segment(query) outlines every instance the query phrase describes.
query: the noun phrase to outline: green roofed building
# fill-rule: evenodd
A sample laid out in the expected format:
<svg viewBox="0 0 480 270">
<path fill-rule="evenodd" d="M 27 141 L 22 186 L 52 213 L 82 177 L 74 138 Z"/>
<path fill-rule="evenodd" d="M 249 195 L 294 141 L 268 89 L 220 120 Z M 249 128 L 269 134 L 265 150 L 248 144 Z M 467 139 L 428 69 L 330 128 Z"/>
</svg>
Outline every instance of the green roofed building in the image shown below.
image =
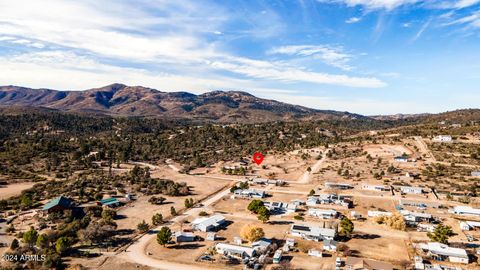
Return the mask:
<svg viewBox="0 0 480 270">
<path fill-rule="evenodd" d="M 114 198 L 109 198 L 101 200 L 98 203 L 103 206 L 114 207 L 116 207 L 120 205 L 120 201 L 118 199 Z"/>
<path fill-rule="evenodd" d="M 71 207 L 72 205 L 72 201 L 69 199 L 63 196 L 60 196 L 50 201 L 46 204 L 43 206 L 42 210 L 50 213 L 51 212 L 62 211 Z"/>
</svg>

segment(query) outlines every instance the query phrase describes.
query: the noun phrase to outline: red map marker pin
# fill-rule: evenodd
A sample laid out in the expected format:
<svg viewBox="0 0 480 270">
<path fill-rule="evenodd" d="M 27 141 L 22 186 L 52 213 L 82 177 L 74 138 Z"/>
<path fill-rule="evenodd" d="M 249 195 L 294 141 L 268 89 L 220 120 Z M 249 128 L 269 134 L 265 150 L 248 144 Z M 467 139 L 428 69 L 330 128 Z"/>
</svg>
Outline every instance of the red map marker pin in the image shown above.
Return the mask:
<svg viewBox="0 0 480 270">
<path fill-rule="evenodd" d="M 258 165 L 260 165 L 262 163 L 264 159 L 264 155 L 258 152 L 255 152 L 253 156 L 253 161 Z"/>
</svg>

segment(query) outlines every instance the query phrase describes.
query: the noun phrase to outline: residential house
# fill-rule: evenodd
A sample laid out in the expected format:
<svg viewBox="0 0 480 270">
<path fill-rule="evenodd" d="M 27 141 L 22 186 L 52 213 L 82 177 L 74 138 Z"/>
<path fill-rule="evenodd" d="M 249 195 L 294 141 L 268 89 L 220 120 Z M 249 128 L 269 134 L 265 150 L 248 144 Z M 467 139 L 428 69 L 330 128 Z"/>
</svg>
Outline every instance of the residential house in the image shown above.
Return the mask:
<svg viewBox="0 0 480 270">
<path fill-rule="evenodd" d="M 471 174 L 471 176 L 476 177 L 480 177 L 480 171 L 472 171 Z"/>
<path fill-rule="evenodd" d="M 101 205 L 101 206 L 113 208 L 120 206 L 120 201 L 116 198 L 110 197 L 112 198 L 108 198 L 98 201 L 97 204 Z"/>
<path fill-rule="evenodd" d="M 394 156 L 394 161 L 397 162 L 406 162 L 410 161 L 408 159 L 408 157 L 404 156 L 396 156 L 395 158 Z"/>
<path fill-rule="evenodd" d="M 308 211 L 308 215 L 311 216 L 320 218 L 325 219 L 331 219 L 336 218 L 338 217 L 338 213 L 336 210 L 330 209 L 325 209 L 309 208 Z"/>
<path fill-rule="evenodd" d="M 260 199 L 265 197 L 265 191 L 259 191 L 252 189 L 238 189 L 234 191 L 234 197 L 249 198 L 253 198 Z"/>
<path fill-rule="evenodd" d="M 288 204 L 289 203 L 275 202 L 264 202 L 264 206 L 270 211 L 273 213 L 281 213 L 279 214 L 288 213 L 295 213 L 297 209 L 297 205 L 292 203 Z"/>
<path fill-rule="evenodd" d="M 292 225 L 290 232 L 293 236 L 297 236 L 307 240 L 320 241 L 325 239 L 329 240 L 333 240 L 336 235 L 336 231 L 335 229 L 323 228 L 314 226 L 302 225 Z"/>
<path fill-rule="evenodd" d="M 462 230 L 463 231 L 468 231 L 473 229 L 475 229 L 473 230 L 480 229 L 480 222 L 472 221 L 463 221 L 465 222 L 460 222 L 460 227 Z"/>
<path fill-rule="evenodd" d="M 377 185 L 364 183 L 363 185 L 362 183 L 362 188 L 363 190 L 380 191 L 390 191 L 390 187 L 385 185 Z"/>
<path fill-rule="evenodd" d="M 73 203 L 70 199 L 63 196 L 59 196 L 51 200 L 42 207 L 42 211 L 49 213 L 63 211 L 63 210 L 71 208 Z"/>
<path fill-rule="evenodd" d="M 308 255 L 314 257 L 319 257 L 319 258 L 323 257 L 323 255 L 322 251 L 314 249 L 309 249 L 308 251 Z"/>
<path fill-rule="evenodd" d="M 352 206 L 352 202 L 348 197 L 334 194 L 321 194 L 319 195 L 311 196 L 307 198 L 306 206 L 315 206 L 319 204 L 328 204 L 339 205 L 347 208 L 351 208 Z"/>
<path fill-rule="evenodd" d="M 439 136 L 435 136 L 432 140 L 432 141 L 437 142 L 452 142 L 452 136 L 448 135 L 437 135 Z"/>
<path fill-rule="evenodd" d="M 337 248 L 338 242 L 333 240 L 329 240 L 325 239 L 324 241 L 323 239 L 323 249 L 327 251 L 336 252 Z"/>
<path fill-rule="evenodd" d="M 405 210 L 401 210 L 400 212 L 403 216 L 406 222 L 409 224 L 415 225 L 420 222 L 428 222 L 432 221 L 432 215 L 430 214 L 417 212 Z"/>
<path fill-rule="evenodd" d="M 251 258 L 255 256 L 256 256 L 256 252 L 254 248 L 246 246 L 232 244 L 224 243 L 217 243 L 215 247 L 217 253 L 227 256 L 230 256 L 238 258 Z"/>
<path fill-rule="evenodd" d="M 393 270 L 393 266 L 389 263 L 368 259 L 353 257 L 347 257 L 346 261 L 345 262 L 345 268 L 348 270 Z"/>
<path fill-rule="evenodd" d="M 392 214 L 391 212 L 383 211 L 379 211 L 369 210 L 367 213 L 368 217 L 374 217 L 385 216 L 383 217 L 391 216 Z"/>
<path fill-rule="evenodd" d="M 174 235 L 175 242 L 179 243 L 184 242 L 191 242 L 195 241 L 195 236 L 193 233 L 189 232 L 185 232 L 177 231 L 179 232 L 175 232 Z"/>
<path fill-rule="evenodd" d="M 454 208 L 449 211 L 451 212 L 458 215 L 476 216 L 480 216 L 480 209 L 473 208 L 469 206 L 455 206 Z"/>
<path fill-rule="evenodd" d="M 402 199 L 400 200 L 399 201 L 399 205 L 402 206 L 411 206 L 419 208 L 425 208 L 429 207 L 434 208 L 438 208 L 442 205 L 440 203 L 434 202 L 430 202 L 424 201 L 426 202 L 407 200 Z"/>
<path fill-rule="evenodd" d="M 434 224 L 423 224 L 421 223 L 417 225 L 417 231 L 422 232 L 429 232 L 433 233 L 435 229 L 438 226 Z"/>
<path fill-rule="evenodd" d="M 469 264 L 469 258 L 467 252 L 463 249 L 459 248 L 455 248 L 447 246 L 447 245 L 436 242 L 430 242 L 426 244 L 419 244 L 418 247 L 428 254 L 433 260 L 443 261 L 447 260 L 454 263 L 460 263 Z"/>
<path fill-rule="evenodd" d="M 192 224 L 192 228 L 195 230 L 206 232 L 212 231 L 218 229 L 218 228 L 226 223 L 224 216 L 218 214 L 210 217 L 203 217 L 195 219 L 191 224 Z"/>
<path fill-rule="evenodd" d="M 264 238 L 260 238 L 260 239 L 254 242 L 253 242 L 251 246 L 259 253 L 264 253 L 272 244 L 272 240 Z"/>
<path fill-rule="evenodd" d="M 399 189 L 402 194 L 423 194 L 423 188 L 419 187 L 407 186 L 393 186 L 397 189 Z"/>
</svg>

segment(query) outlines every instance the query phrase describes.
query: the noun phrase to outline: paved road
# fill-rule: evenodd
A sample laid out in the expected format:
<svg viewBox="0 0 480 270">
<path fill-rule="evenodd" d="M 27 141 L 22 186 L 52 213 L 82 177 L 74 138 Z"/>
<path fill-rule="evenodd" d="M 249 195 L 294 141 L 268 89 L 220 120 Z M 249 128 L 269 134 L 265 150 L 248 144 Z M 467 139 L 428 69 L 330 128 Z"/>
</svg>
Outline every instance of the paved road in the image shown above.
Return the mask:
<svg viewBox="0 0 480 270">
<path fill-rule="evenodd" d="M 321 159 L 316 162 L 312 167 L 311 165 L 311 170 L 310 172 L 306 171 L 302 176 L 301 175 L 297 182 L 302 184 L 306 184 L 310 183 L 311 176 L 315 173 L 317 173 L 323 163 L 327 158 L 327 154 L 329 150 L 328 148 L 323 154 Z"/>
<path fill-rule="evenodd" d="M 153 258 L 146 254 L 146 248 L 149 242 L 156 237 L 156 232 L 163 226 L 159 226 L 153 229 L 127 248 L 126 252 L 120 255 L 130 261 L 158 269 L 167 270 L 175 269 L 178 270 L 198 270 L 205 269 L 205 267 L 197 266 L 165 261 Z M 229 194 L 230 190 L 227 188 L 220 192 L 206 199 L 202 203 L 203 206 L 190 209 L 185 212 L 181 215 L 176 217 L 171 220 L 173 222 L 177 222 L 186 217 L 198 214 L 199 212 L 204 210 L 211 205 Z"/>
</svg>

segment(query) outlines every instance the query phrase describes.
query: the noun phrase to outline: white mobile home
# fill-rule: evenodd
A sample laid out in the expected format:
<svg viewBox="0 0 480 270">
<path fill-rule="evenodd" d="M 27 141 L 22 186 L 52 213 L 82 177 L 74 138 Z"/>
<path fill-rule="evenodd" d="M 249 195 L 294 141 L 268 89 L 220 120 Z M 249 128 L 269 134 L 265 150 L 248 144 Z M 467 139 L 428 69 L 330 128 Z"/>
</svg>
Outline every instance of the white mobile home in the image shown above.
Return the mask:
<svg viewBox="0 0 480 270">
<path fill-rule="evenodd" d="M 234 191 L 234 195 L 235 197 L 248 198 L 258 198 L 256 199 L 264 198 L 265 196 L 265 191 L 260 191 L 252 189 L 238 189 Z"/>
<path fill-rule="evenodd" d="M 408 194 L 423 194 L 423 188 L 419 187 L 407 186 L 393 186 L 398 189 L 399 189 L 401 193 Z"/>
<path fill-rule="evenodd" d="M 473 208 L 469 206 L 455 206 L 454 208 L 449 211 L 451 212 L 458 215 L 478 216 L 480 216 L 480 209 Z"/>
<path fill-rule="evenodd" d="M 432 140 L 435 142 L 452 142 L 452 136 L 448 135 L 437 135 L 439 136 L 435 136 Z"/>
<path fill-rule="evenodd" d="M 362 184 L 362 190 L 380 191 L 390 191 L 390 187 L 385 185 L 381 185 L 367 184 L 366 183 Z"/>
<path fill-rule="evenodd" d="M 309 208 L 308 211 L 308 215 L 311 216 L 320 218 L 325 219 L 332 219 L 337 217 L 338 216 L 338 212 L 336 210 L 330 209 L 325 209 Z"/>
<path fill-rule="evenodd" d="M 320 241 L 325 239 L 329 240 L 333 240 L 336 235 L 336 230 L 334 229 L 323 228 L 314 226 L 302 225 L 292 225 L 290 232 L 293 236 L 296 236 L 301 237 L 307 240 Z"/>
<path fill-rule="evenodd" d="M 393 214 L 390 212 L 382 211 L 378 211 L 370 210 L 368 212 L 368 217 L 373 217 L 386 216 L 390 216 Z"/>
<path fill-rule="evenodd" d="M 469 258 L 467 253 L 464 249 L 458 248 L 453 248 L 441 243 L 433 242 L 425 244 L 420 244 L 419 246 L 423 251 L 427 252 L 429 256 L 436 260 L 442 261 L 449 260 L 450 262 L 468 264 L 469 262 Z"/>
<path fill-rule="evenodd" d="M 250 258 L 255 256 L 256 252 L 254 248 L 246 246 L 237 245 L 225 243 L 218 243 L 215 247 L 217 253 L 222 254 L 227 256 L 231 256 L 239 258 Z"/>
<path fill-rule="evenodd" d="M 480 228 L 480 222 L 472 221 L 467 221 L 463 222 L 460 222 L 460 228 L 464 231 L 468 231 L 473 229 L 477 229 Z"/>
<path fill-rule="evenodd" d="M 264 206 L 272 212 L 275 213 L 292 213 L 296 212 L 297 206 L 297 205 L 292 203 L 288 204 L 289 203 L 275 202 L 264 202 Z"/>
<path fill-rule="evenodd" d="M 193 229 L 196 230 L 204 232 L 208 232 L 214 230 L 215 230 L 226 223 L 224 216 L 218 214 L 210 217 L 204 217 L 195 219 L 191 224 Z"/>
</svg>

